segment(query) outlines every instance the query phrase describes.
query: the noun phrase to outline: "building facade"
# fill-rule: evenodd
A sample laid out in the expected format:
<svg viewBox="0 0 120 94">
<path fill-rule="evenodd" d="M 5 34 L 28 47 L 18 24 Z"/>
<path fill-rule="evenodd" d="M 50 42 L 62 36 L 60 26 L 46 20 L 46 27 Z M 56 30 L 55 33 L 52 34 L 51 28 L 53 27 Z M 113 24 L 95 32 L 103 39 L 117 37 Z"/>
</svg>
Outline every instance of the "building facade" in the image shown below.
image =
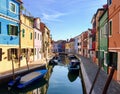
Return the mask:
<svg viewBox="0 0 120 94">
<path fill-rule="evenodd" d="M 34 61 L 39 60 L 42 58 L 42 32 L 40 30 L 40 18 L 34 18 Z"/>
<path fill-rule="evenodd" d="M 98 44 L 99 42 L 99 55 L 98 53 L 99 57 L 99 62 L 102 63 L 102 66 L 105 72 L 107 73 L 108 65 L 108 15 L 107 11 L 108 13 L 107 9 L 105 10 L 104 11 L 99 20 L 99 39 L 98 37 L 99 41 Z"/>
<path fill-rule="evenodd" d="M 50 36 L 50 31 L 46 25 L 42 22 L 40 24 L 40 31 L 42 31 L 42 49 L 43 47 L 42 52 L 44 58 L 48 58 L 48 56 L 50 52 L 49 49 L 50 51 L 49 47 L 50 49 L 50 40 L 49 42 Z"/>
<path fill-rule="evenodd" d="M 0 0 L 0 55 L 1 53 L 0 58 L 0 72 L 11 69 L 10 67 L 11 65 L 12 67 L 11 62 L 13 55 L 16 62 L 17 62 L 16 66 L 18 66 L 19 52 L 19 35 L 20 29 L 19 31 L 20 19 L 19 15 L 20 13 L 20 4 L 22 3 L 18 1 L 20 0 Z"/>
<path fill-rule="evenodd" d="M 88 53 L 88 46 L 87 48 L 88 44 L 88 31 L 85 31 L 83 34 L 83 56 L 87 57 Z"/>
<path fill-rule="evenodd" d="M 120 44 L 119 40 L 120 36 L 120 0 L 108 0 L 108 9 L 109 23 L 109 27 L 108 25 L 109 29 L 109 43 L 108 47 L 109 51 L 109 70 L 113 64 L 116 68 L 115 75 L 114 74 L 114 79 L 118 80 L 119 82 L 120 80 Z"/>
<path fill-rule="evenodd" d="M 103 8 L 99 8 L 96 13 L 96 18 L 95 16 L 96 20 L 96 44 L 95 48 L 96 54 L 96 60 L 95 61 L 98 66 L 99 64 L 99 59 L 98 61 L 99 56 L 98 52 L 99 54 L 99 38 L 98 40 L 99 36 L 98 38 L 99 34 L 99 19 L 103 13 L 104 11 L 104 9 Z"/>
<path fill-rule="evenodd" d="M 21 66 L 23 66 L 27 63 L 23 63 L 21 62 L 26 62 L 30 63 L 33 62 L 34 48 L 34 31 L 33 26 L 34 18 L 23 14 L 21 14 L 20 17 L 21 21 L 20 30 L 21 31 L 20 34 L 20 45 L 21 53 L 20 51 L 21 55 L 21 61 L 20 62 Z"/>
</svg>

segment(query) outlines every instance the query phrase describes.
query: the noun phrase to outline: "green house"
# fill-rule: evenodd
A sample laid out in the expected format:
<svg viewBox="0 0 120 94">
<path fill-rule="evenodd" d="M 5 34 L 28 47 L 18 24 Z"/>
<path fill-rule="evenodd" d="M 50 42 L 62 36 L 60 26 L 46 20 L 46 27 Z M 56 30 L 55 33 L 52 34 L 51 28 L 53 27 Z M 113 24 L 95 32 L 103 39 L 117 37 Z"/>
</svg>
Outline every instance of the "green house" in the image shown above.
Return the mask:
<svg viewBox="0 0 120 94">
<path fill-rule="evenodd" d="M 101 16 L 99 20 L 99 28 L 98 39 L 99 41 L 98 42 L 98 46 L 99 50 L 98 48 L 99 52 L 99 58 L 98 56 L 99 60 L 99 63 L 101 63 L 103 68 L 107 74 L 108 64 L 108 13 L 107 9 L 106 9 Z"/>
</svg>

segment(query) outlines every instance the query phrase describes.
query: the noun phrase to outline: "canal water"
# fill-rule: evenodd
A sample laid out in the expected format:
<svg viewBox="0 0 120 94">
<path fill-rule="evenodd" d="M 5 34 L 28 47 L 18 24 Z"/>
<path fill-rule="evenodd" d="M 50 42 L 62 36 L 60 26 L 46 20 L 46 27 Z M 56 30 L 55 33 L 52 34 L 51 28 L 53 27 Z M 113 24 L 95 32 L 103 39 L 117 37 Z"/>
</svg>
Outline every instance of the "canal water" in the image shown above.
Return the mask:
<svg viewBox="0 0 120 94">
<path fill-rule="evenodd" d="M 74 73 L 69 72 L 67 65 L 69 62 L 68 58 L 64 56 L 61 56 L 61 60 L 62 60 L 59 64 L 54 66 L 52 65 L 48 66 L 48 71 L 44 78 L 39 80 L 39 81 L 36 82 L 24 89 L 14 89 L 8 90 L 7 85 L 8 84 L 1 85 L 0 88 L 0 94 L 83 94 L 82 81 L 81 83 L 80 73 L 79 71 L 73 72 Z"/>
</svg>

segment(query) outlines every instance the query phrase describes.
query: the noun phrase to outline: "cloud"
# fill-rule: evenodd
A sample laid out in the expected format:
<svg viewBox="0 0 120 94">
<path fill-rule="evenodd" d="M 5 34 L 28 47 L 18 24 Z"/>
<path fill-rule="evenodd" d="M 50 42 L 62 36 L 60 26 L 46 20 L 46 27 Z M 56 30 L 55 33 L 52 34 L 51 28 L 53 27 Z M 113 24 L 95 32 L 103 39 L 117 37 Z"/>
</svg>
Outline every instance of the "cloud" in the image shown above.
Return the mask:
<svg viewBox="0 0 120 94">
<path fill-rule="evenodd" d="M 42 13 L 42 17 L 43 15 L 42 19 L 45 21 L 51 21 L 64 22 L 59 18 L 68 14 L 65 13 L 55 12 L 51 14 L 49 13 Z"/>
</svg>

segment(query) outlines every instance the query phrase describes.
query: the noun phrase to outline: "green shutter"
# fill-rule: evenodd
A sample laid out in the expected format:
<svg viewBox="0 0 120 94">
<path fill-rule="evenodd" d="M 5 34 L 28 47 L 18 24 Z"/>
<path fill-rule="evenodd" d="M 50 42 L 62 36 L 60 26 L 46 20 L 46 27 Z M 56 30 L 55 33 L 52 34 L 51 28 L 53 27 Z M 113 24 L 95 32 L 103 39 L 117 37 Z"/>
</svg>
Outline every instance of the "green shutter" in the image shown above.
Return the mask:
<svg viewBox="0 0 120 94">
<path fill-rule="evenodd" d="M 110 21 L 109 24 L 109 32 L 110 34 L 108 35 L 112 35 L 112 21 Z"/>
<path fill-rule="evenodd" d="M 18 26 L 15 26 L 15 31 L 16 29 L 15 35 L 18 36 Z"/>
<path fill-rule="evenodd" d="M 25 29 L 23 29 L 22 32 L 22 37 L 26 36 L 25 35 Z"/>
<path fill-rule="evenodd" d="M 30 38 L 32 41 L 32 33 L 30 33 Z"/>
<path fill-rule="evenodd" d="M 11 25 L 7 25 L 8 29 L 8 35 L 11 35 Z"/>
</svg>

